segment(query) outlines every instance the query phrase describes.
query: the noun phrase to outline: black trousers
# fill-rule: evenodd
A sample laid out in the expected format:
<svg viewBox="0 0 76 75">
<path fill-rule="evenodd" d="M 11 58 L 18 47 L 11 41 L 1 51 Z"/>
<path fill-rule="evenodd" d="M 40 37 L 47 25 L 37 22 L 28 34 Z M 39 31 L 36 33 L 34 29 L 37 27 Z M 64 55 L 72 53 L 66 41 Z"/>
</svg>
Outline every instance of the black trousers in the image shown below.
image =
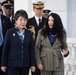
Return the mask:
<svg viewBox="0 0 76 75">
<path fill-rule="evenodd" d="M 8 75 L 29 75 L 29 67 L 25 68 L 25 67 L 20 68 L 18 67 L 8 67 L 8 71 L 7 69 Z"/>
<path fill-rule="evenodd" d="M 3 75 L 6 74 L 1 71 L 1 64 L 2 54 L 3 46 L 4 45 L 0 46 L 0 75 Z"/>
</svg>

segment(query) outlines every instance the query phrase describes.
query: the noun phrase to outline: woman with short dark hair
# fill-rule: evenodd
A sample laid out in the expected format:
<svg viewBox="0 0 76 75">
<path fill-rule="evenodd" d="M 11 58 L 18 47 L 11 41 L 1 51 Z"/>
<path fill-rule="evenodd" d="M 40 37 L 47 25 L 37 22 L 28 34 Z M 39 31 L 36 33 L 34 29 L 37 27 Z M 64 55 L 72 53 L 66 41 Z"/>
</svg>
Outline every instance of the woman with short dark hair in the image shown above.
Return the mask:
<svg viewBox="0 0 76 75">
<path fill-rule="evenodd" d="M 25 29 L 25 27 L 27 23 L 28 16 L 26 11 L 22 10 L 18 10 L 15 14 L 15 22 L 16 26 L 7 31 L 5 38 L 4 47 L 3 46 L 2 61 L 1 68 L 3 72 L 6 72 L 7 70 L 8 75 L 29 75 L 29 69 L 31 66 L 31 71 L 34 72 L 35 70 L 35 54 L 34 43 L 31 32 L 29 30 Z"/>
</svg>

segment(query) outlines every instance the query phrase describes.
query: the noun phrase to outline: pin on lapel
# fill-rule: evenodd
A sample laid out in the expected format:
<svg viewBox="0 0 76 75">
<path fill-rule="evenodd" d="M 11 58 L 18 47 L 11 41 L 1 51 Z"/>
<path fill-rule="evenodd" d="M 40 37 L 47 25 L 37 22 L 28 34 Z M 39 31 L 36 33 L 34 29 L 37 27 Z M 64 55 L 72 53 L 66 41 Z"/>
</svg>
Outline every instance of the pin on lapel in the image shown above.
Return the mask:
<svg viewBox="0 0 76 75">
<path fill-rule="evenodd" d="M 15 33 L 13 33 L 13 36 L 15 36 Z"/>
</svg>

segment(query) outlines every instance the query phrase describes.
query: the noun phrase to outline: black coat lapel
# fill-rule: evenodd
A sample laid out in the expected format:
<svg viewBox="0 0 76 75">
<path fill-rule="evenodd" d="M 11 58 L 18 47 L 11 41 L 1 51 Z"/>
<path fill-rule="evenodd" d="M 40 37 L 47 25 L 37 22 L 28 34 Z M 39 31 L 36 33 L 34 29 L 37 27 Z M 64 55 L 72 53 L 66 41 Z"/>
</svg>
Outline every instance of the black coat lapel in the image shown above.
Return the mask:
<svg viewBox="0 0 76 75">
<path fill-rule="evenodd" d="M 4 26 L 5 24 L 4 25 L 5 21 L 4 18 L 1 14 L 1 18 L 2 26 L 2 30 L 6 27 Z"/>
<path fill-rule="evenodd" d="M 32 18 L 34 26 L 37 27 L 38 27 L 35 17 L 33 17 L 33 20 Z"/>
</svg>

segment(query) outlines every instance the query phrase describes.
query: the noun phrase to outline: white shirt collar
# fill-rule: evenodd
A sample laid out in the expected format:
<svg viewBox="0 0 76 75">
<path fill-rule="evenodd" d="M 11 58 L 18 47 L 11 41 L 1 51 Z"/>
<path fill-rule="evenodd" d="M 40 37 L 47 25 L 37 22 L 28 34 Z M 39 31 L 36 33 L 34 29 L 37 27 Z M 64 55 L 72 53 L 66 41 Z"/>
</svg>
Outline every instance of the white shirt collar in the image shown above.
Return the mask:
<svg viewBox="0 0 76 75">
<path fill-rule="evenodd" d="M 41 19 L 42 21 L 42 16 L 39 18 L 36 16 L 35 17 L 37 25 L 39 25 L 39 19 Z"/>
<path fill-rule="evenodd" d="M 11 15 L 10 20 L 12 23 L 12 17 Z"/>
</svg>

